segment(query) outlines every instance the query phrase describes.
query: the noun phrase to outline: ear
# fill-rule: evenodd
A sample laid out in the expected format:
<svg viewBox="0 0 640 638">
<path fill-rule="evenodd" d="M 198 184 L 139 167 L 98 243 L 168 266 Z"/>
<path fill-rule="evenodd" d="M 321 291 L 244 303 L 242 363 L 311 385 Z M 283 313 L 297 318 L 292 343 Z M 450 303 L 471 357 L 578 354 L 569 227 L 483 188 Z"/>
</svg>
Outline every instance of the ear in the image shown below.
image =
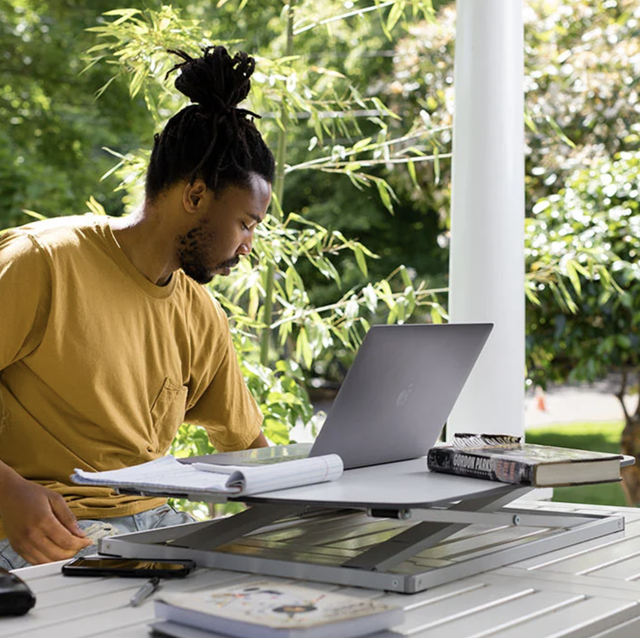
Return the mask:
<svg viewBox="0 0 640 638">
<path fill-rule="evenodd" d="M 197 179 L 192 183 L 187 183 L 183 191 L 182 202 L 186 212 L 192 214 L 199 213 L 202 209 L 208 190 L 206 185 L 203 180 Z"/>
</svg>

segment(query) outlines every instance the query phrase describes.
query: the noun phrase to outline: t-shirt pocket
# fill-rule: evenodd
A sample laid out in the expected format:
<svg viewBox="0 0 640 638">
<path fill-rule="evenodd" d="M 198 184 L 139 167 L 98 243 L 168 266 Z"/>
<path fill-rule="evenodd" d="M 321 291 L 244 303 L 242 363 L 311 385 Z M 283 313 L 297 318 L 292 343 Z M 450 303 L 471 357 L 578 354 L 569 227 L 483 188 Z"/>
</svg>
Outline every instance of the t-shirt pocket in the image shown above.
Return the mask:
<svg viewBox="0 0 640 638">
<path fill-rule="evenodd" d="M 152 427 L 149 447 L 147 451 L 164 455 L 169 448 L 179 427 L 183 423 L 186 407 L 188 388 L 166 377 L 162 387 L 151 408 L 151 415 Z"/>
</svg>

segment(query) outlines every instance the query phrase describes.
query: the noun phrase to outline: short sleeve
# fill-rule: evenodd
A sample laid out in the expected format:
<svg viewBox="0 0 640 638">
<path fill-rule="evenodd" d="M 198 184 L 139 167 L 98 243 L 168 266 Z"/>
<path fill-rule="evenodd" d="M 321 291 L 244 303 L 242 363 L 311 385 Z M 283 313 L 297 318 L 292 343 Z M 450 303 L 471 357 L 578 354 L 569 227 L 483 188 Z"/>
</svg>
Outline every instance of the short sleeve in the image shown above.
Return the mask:
<svg viewBox="0 0 640 638">
<path fill-rule="evenodd" d="M 219 452 L 245 449 L 260 435 L 263 417 L 243 378 L 226 317 L 216 301 L 217 319 L 215 329 L 216 339 L 198 347 L 210 350 L 205 366 L 209 369 L 202 369 L 200 377 L 209 379 L 206 386 L 196 391 L 195 403 L 186 411 L 185 423 L 202 426 L 206 429 L 211 442 Z"/>
<path fill-rule="evenodd" d="M 34 240 L 28 234 L 17 231 L 6 231 L 0 235 L 0 371 L 28 355 L 39 345 L 47 325 L 51 299 L 51 275 L 47 260 Z"/>
</svg>

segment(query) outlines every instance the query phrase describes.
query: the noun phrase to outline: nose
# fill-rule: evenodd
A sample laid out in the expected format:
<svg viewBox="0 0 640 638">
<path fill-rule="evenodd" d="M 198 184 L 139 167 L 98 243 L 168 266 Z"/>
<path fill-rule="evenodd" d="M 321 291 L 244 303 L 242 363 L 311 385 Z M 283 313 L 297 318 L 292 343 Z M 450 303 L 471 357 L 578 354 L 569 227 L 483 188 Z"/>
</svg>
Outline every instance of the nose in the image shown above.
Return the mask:
<svg viewBox="0 0 640 638">
<path fill-rule="evenodd" d="M 252 240 L 247 240 L 240 244 L 239 248 L 238 246 L 237 254 L 242 255 L 248 255 L 251 253 L 252 245 Z"/>
</svg>

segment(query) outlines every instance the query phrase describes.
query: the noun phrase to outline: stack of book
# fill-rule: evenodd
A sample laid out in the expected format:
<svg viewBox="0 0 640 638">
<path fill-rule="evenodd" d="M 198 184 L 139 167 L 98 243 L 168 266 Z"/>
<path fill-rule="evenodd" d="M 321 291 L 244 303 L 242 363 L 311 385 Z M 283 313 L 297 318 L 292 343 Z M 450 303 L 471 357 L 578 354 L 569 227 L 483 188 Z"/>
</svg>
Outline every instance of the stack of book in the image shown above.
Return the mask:
<svg viewBox="0 0 640 638">
<path fill-rule="evenodd" d="M 621 455 L 522 443 L 520 438 L 507 435 L 465 434 L 455 434 L 453 444 L 437 446 L 429 450 L 427 459 L 428 469 L 432 471 L 535 487 L 555 487 L 620 481 L 621 462 L 626 458 Z"/>
<path fill-rule="evenodd" d="M 245 638 L 352 638 L 373 634 L 401 624 L 404 620 L 404 610 L 374 599 L 355 597 L 295 584 L 276 582 L 268 580 L 204 591 L 164 595 L 155 600 L 155 620 L 150 626 L 153 635 L 175 638 L 208 638 L 220 634 Z"/>
</svg>

